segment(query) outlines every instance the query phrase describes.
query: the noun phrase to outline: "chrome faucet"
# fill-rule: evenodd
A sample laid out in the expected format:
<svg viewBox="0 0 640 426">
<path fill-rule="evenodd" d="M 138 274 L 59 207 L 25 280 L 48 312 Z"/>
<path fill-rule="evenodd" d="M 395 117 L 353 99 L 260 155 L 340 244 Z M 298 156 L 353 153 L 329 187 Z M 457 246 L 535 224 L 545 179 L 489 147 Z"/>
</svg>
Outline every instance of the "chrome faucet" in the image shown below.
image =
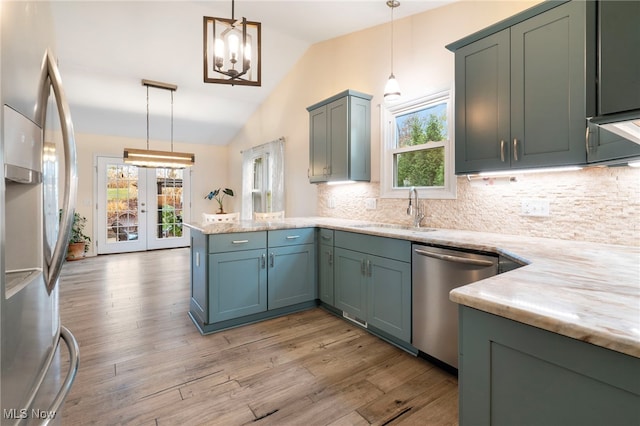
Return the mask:
<svg viewBox="0 0 640 426">
<path fill-rule="evenodd" d="M 413 216 L 413 227 L 420 227 L 421 223 L 425 216 L 422 207 L 420 203 L 418 191 L 415 187 L 411 187 L 409 193 L 409 202 L 407 210 L 407 215 Z M 415 207 L 412 204 L 412 196 L 413 194 Z"/>
</svg>

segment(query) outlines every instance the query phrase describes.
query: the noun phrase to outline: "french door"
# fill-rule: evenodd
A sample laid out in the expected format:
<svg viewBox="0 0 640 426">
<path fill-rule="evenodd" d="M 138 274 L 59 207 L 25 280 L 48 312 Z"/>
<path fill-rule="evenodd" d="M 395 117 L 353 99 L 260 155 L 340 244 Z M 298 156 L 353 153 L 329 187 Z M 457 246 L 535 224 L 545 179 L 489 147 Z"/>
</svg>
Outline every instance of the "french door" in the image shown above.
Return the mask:
<svg viewBox="0 0 640 426">
<path fill-rule="evenodd" d="M 116 253 L 188 246 L 189 242 L 188 228 L 182 226 L 183 218 L 190 218 L 190 170 L 183 169 L 140 168 L 122 163 L 122 158 L 106 157 L 98 157 L 97 172 L 97 246 L 98 254 Z"/>
</svg>

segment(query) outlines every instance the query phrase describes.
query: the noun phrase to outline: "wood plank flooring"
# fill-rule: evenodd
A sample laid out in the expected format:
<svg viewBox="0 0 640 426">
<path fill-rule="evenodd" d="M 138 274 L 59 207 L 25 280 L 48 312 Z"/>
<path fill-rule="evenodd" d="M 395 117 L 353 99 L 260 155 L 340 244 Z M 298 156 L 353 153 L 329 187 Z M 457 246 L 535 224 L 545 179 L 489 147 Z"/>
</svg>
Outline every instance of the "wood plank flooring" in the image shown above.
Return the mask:
<svg viewBox="0 0 640 426">
<path fill-rule="evenodd" d="M 190 295 L 188 248 L 101 256 L 65 263 L 60 281 L 61 322 L 75 334 L 80 347 L 80 369 L 62 412 L 63 425 L 316 425 L 457 425 L 457 378 L 422 359 L 411 356 L 348 322 L 319 308 L 205 336 L 201 336 L 187 316 Z"/>
</svg>

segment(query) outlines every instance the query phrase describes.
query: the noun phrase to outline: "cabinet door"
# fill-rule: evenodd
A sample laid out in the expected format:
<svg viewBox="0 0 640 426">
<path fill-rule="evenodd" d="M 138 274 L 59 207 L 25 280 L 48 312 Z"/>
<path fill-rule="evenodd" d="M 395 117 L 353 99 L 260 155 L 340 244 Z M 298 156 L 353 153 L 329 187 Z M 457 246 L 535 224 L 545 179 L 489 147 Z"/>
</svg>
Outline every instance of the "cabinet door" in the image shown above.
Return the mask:
<svg viewBox="0 0 640 426">
<path fill-rule="evenodd" d="M 410 342 L 411 336 L 411 265 L 412 264 L 375 256 L 368 256 L 367 267 L 368 285 L 367 289 L 368 297 L 368 312 L 367 319 L 369 324 L 406 342 Z"/>
<path fill-rule="evenodd" d="M 316 259 L 315 244 L 305 244 L 296 246 L 269 248 L 268 290 L 268 309 L 270 310 L 313 300 L 316 298 L 316 269 L 315 265 Z"/>
<path fill-rule="evenodd" d="M 335 307 L 344 311 L 366 322 L 366 285 L 364 273 L 365 259 L 365 255 L 361 253 L 336 247 L 334 250 L 335 263 L 334 278 L 334 295 Z"/>
<path fill-rule="evenodd" d="M 319 297 L 321 301 L 334 307 L 334 249 L 332 245 L 320 244 L 319 263 Z"/>
<path fill-rule="evenodd" d="M 330 146 L 327 132 L 328 126 L 327 106 L 326 105 L 310 111 L 310 121 L 309 178 L 311 183 L 328 181 L 327 168 L 329 163 L 330 153 Z"/>
<path fill-rule="evenodd" d="M 472 173 L 488 170 L 508 169 L 510 165 L 510 51 L 509 30 L 507 29 L 482 39 L 458 50 L 455 55 L 455 79 L 456 83 L 455 104 L 455 168 L 457 174 Z"/>
<path fill-rule="evenodd" d="M 191 229 L 191 305 L 190 309 L 192 313 L 196 314 L 203 323 L 208 322 L 208 291 L 207 268 L 207 236 L 201 232 Z"/>
<path fill-rule="evenodd" d="M 640 109 L 640 55 L 638 49 L 640 45 L 640 1 L 599 1 L 598 6 L 600 33 L 600 50 L 599 106 L 598 115 Z"/>
<path fill-rule="evenodd" d="M 329 180 L 343 180 L 348 179 L 349 173 L 349 157 L 350 153 L 349 144 L 349 112 L 348 108 L 349 102 L 349 97 L 345 97 L 332 102 L 327 105 L 328 122 L 329 158 L 328 170 Z"/>
<path fill-rule="evenodd" d="M 265 311 L 267 310 L 267 284 L 266 251 L 262 249 L 213 254 L 209 254 L 209 323 L 231 319 Z"/>
<path fill-rule="evenodd" d="M 511 27 L 511 143 L 512 147 L 511 164 L 513 168 L 581 164 L 586 162 L 585 138 L 586 124 L 586 80 L 585 76 L 586 60 L 585 54 L 586 2 L 575 2 L 566 3 Z"/>
<path fill-rule="evenodd" d="M 640 145 L 606 130 L 594 124 L 589 124 L 589 141 L 587 154 L 588 162 L 592 163 L 626 158 L 640 156 Z"/>
</svg>

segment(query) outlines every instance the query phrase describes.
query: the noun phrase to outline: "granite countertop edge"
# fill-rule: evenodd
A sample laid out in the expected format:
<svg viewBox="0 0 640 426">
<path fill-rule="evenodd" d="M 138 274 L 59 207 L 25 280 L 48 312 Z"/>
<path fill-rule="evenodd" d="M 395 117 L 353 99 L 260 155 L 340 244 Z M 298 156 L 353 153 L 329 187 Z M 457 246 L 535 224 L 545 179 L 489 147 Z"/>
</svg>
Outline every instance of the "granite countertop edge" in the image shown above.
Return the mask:
<svg viewBox="0 0 640 426">
<path fill-rule="evenodd" d="M 304 217 L 268 222 L 242 221 L 230 224 L 209 224 L 187 223 L 187 227 L 209 234 L 244 232 L 313 227 L 318 227 L 407 240 L 418 243 L 474 250 L 495 253 L 520 263 L 523 267 L 455 289 L 449 295 L 453 302 L 639 358 L 640 354 L 640 247 L 615 245 L 460 230 L 422 228 L 365 221 L 319 217 Z"/>
</svg>

